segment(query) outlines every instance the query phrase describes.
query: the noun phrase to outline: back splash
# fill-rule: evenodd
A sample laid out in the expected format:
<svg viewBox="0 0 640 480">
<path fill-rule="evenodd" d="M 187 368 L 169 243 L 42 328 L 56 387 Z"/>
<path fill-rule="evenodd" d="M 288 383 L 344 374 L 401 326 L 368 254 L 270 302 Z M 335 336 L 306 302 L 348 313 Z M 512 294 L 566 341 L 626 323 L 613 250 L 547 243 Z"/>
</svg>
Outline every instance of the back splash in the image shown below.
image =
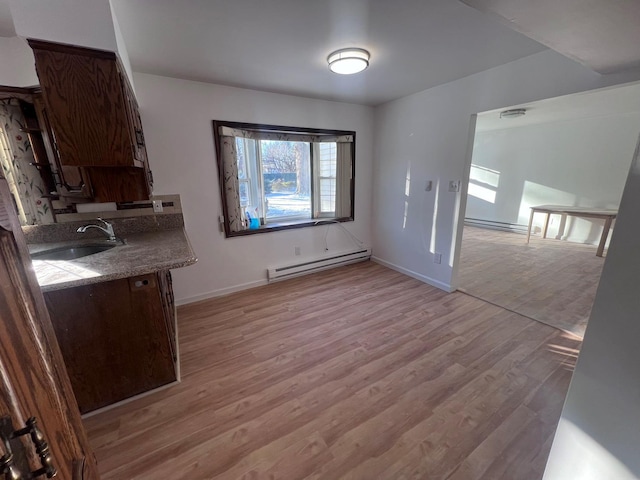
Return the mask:
<svg viewBox="0 0 640 480">
<path fill-rule="evenodd" d="M 64 219 L 60 223 L 28 226 L 22 227 L 26 240 L 28 244 L 60 242 L 81 239 L 104 239 L 104 234 L 96 229 L 87 230 L 86 233 L 78 233 L 77 229 L 82 226 L 95 223 L 97 217 L 103 218 L 113 225 L 116 236 L 123 239 L 132 234 L 184 228 L 184 224 L 179 195 L 154 196 L 154 200 L 162 199 L 163 207 L 163 213 L 154 213 L 150 202 L 138 202 L 138 209 L 134 205 L 126 209 L 114 211 L 77 213 L 65 215 Z"/>
</svg>

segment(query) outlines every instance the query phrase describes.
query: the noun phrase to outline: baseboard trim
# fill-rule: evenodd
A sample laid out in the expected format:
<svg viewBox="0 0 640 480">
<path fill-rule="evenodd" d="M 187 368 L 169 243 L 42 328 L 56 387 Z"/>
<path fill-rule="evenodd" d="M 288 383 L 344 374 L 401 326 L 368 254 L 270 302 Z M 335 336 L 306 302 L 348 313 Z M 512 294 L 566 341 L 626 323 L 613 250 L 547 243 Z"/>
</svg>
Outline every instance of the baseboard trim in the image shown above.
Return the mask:
<svg viewBox="0 0 640 480">
<path fill-rule="evenodd" d="M 494 230 L 505 231 L 526 235 L 528 230 L 528 225 L 518 224 L 473 218 L 468 218 L 468 217 L 464 219 L 464 225 L 473 227 L 490 229 Z"/>
<path fill-rule="evenodd" d="M 445 291 L 450 293 L 456 290 L 448 284 L 416 272 L 405 268 L 384 260 L 376 256 L 372 256 L 371 260 L 379 264 L 399 272 L 428 284 L 435 287 Z"/>
<path fill-rule="evenodd" d="M 175 300 L 176 307 L 189 304 L 234 293 L 268 284 L 268 279 L 262 279 L 209 292 L 193 296 Z M 450 293 L 455 290 L 450 285 L 440 281 L 386 261 L 378 257 L 372 256 L 371 260 L 375 262 L 435 287 Z"/>
<path fill-rule="evenodd" d="M 175 303 L 178 306 L 184 305 L 222 296 L 268 284 L 267 278 L 255 281 L 233 286 L 193 296 L 180 299 L 176 299 Z"/>
<path fill-rule="evenodd" d="M 111 404 L 81 415 L 81 419 L 86 419 L 104 412 L 114 409 L 118 407 L 153 394 L 164 390 L 169 388 L 180 384 L 180 380 L 179 379 L 133 396 L 122 400 L 115 403 Z"/>
</svg>

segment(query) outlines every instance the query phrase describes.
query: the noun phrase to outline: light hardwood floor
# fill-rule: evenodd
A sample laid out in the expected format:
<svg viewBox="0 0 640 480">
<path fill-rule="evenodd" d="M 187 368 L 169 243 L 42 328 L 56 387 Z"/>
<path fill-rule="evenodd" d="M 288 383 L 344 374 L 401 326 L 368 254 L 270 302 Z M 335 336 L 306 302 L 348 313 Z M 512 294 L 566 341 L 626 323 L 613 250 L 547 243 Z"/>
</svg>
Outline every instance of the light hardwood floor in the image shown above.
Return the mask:
<svg viewBox="0 0 640 480">
<path fill-rule="evenodd" d="M 462 480 L 482 479 L 535 480 L 541 478 L 580 343 L 575 337 L 459 292 L 450 295 L 369 261 L 194 304 L 179 308 L 180 345 L 183 370 L 183 383 L 84 420 L 104 479 L 299 479 L 391 479 L 412 478 Z"/>
<path fill-rule="evenodd" d="M 515 233 L 465 226 L 463 236 L 459 273 L 459 287 L 461 291 L 555 327 L 565 330 L 582 337 L 586 328 L 605 259 L 594 255 L 598 247 L 532 236 L 530 244 L 526 244 L 526 236 Z"/>
</svg>

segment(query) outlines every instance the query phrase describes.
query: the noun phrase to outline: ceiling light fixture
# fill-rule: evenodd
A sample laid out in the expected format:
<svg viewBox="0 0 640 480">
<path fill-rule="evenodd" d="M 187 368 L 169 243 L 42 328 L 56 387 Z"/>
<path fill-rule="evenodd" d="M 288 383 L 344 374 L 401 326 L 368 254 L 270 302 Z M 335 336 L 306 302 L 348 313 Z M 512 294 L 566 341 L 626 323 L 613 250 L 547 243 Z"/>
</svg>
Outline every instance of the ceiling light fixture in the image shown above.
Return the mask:
<svg viewBox="0 0 640 480">
<path fill-rule="evenodd" d="M 500 114 L 500 118 L 515 118 L 520 117 L 525 115 L 527 110 L 524 108 L 521 108 L 517 109 L 513 109 L 502 111 Z"/>
<path fill-rule="evenodd" d="M 332 52 L 327 58 L 329 68 L 332 72 L 346 75 L 358 73 L 366 69 L 369 65 L 370 55 L 368 51 L 360 48 L 345 48 Z"/>
</svg>

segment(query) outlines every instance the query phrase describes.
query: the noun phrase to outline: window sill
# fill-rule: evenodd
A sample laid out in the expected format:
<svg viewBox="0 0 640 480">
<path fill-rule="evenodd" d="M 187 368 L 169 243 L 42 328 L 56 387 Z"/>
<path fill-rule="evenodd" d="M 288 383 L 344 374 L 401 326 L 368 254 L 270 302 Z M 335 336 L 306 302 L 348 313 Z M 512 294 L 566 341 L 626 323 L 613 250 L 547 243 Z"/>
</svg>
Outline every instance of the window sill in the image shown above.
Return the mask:
<svg viewBox="0 0 640 480">
<path fill-rule="evenodd" d="M 331 217 L 325 217 L 321 218 L 309 219 L 290 221 L 285 221 L 263 225 L 256 229 L 249 229 L 236 232 L 225 232 L 227 238 L 251 235 L 277 231 L 278 231 L 326 225 L 332 223 L 353 221 L 352 217 L 335 218 Z"/>
</svg>

